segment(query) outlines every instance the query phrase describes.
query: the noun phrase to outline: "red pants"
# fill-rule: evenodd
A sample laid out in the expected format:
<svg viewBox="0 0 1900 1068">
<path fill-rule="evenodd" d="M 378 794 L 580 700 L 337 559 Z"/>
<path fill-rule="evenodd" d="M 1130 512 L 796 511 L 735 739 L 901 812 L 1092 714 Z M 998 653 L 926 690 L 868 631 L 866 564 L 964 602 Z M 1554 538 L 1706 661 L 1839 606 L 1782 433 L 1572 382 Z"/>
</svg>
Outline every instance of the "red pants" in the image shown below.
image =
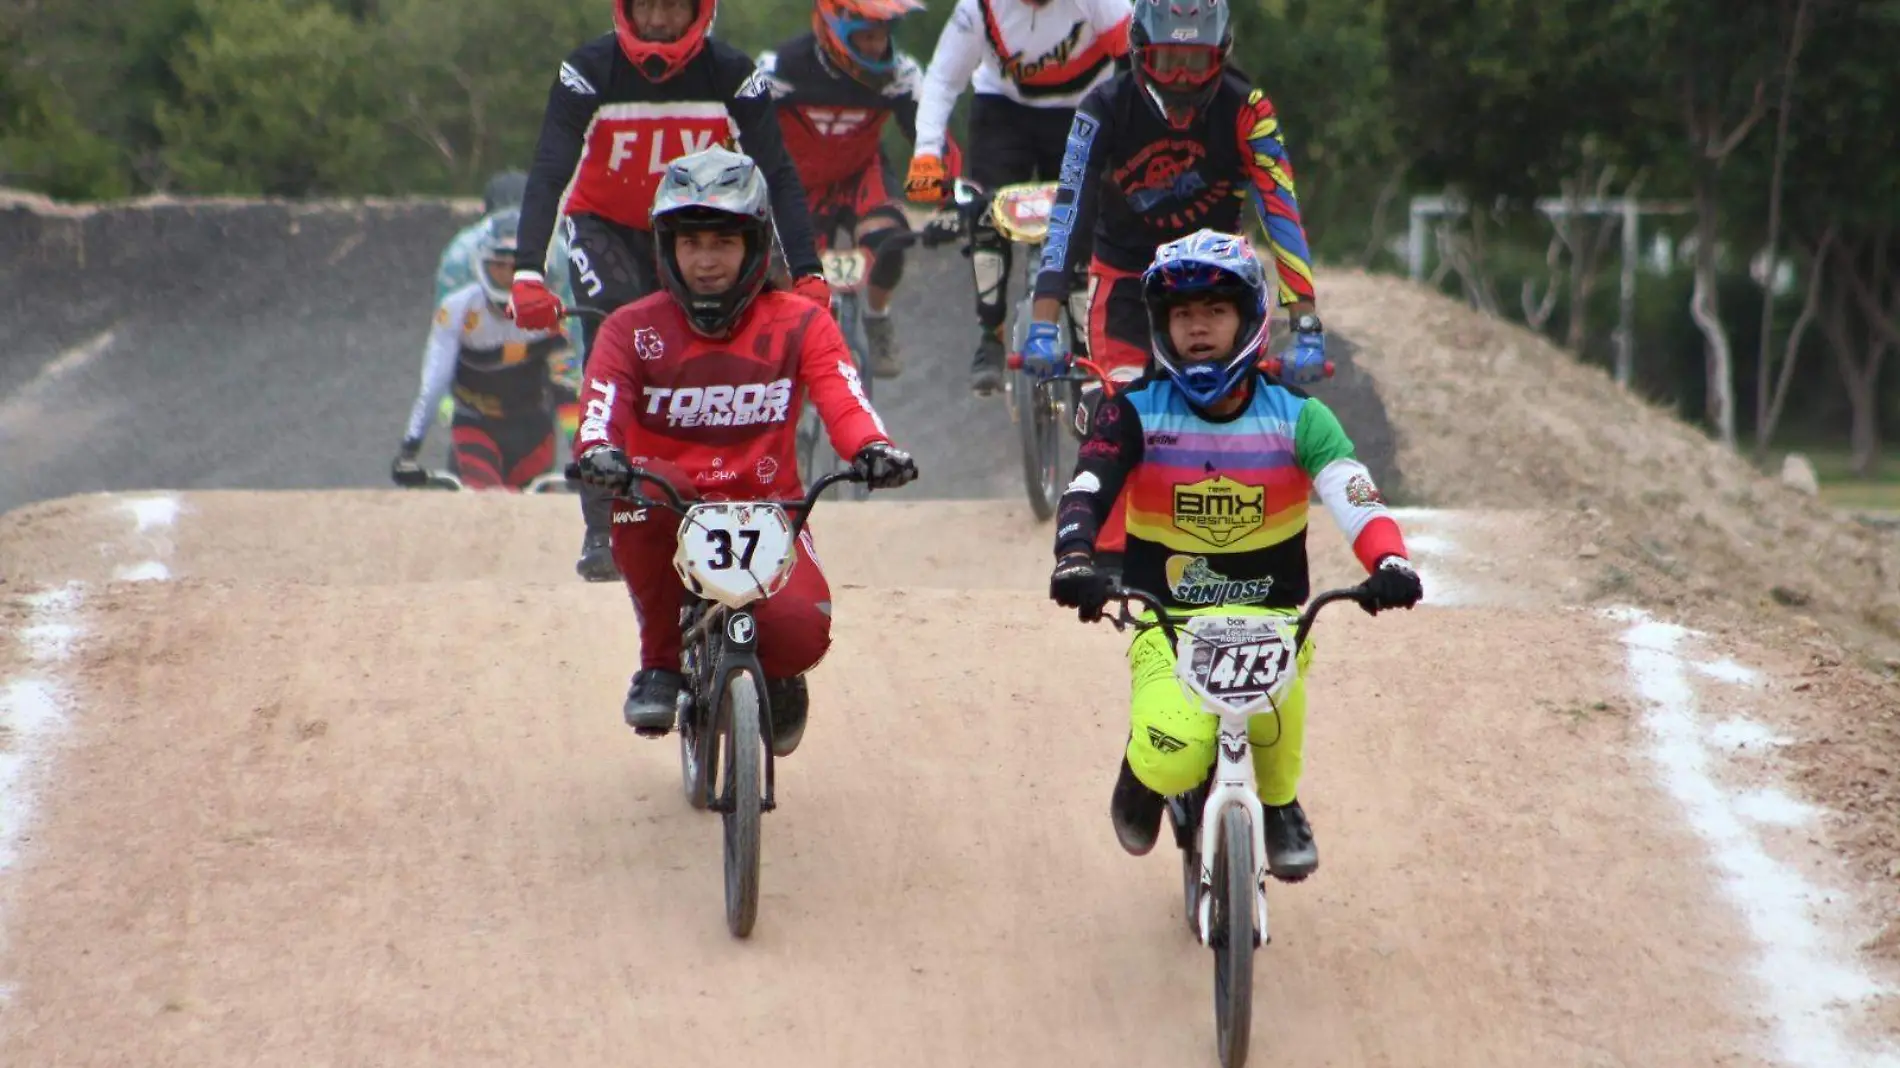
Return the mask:
<svg viewBox="0 0 1900 1068">
<path fill-rule="evenodd" d="M 1089 357 L 1120 384 L 1137 378 L 1149 360 L 1149 318 L 1141 294 L 1140 273 L 1113 268 L 1097 258 L 1090 263 Z M 1096 551 L 1120 553 L 1125 550 L 1125 497 L 1118 495 L 1097 537 Z"/>
<path fill-rule="evenodd" d="M 451 433 L 456 472 L 468 489 L 523 489 L 535 478 L 548 472 L 553 461 L 555 441 L 551 419 L 532 418 L 523 420 L 484 422 L 454 422 Z"/>
<path fill-rule="evenodd" d="M 639 621 L 642 667 L 679 671 L 682 642 L 678 617 L 686 594 L 672 563 L 677 546 L 678 514 L 659 508 L 638 510 L 616 502 L 611 530 L 612 553 L 635 605 Z M 750 605 L 758 628 L 757 655 L 768 680 L 786 679 L 806 673 L 822 659 L 830 645 L 831 607 L 829 585 L 813 552 L 809 528 L 798 540 L 798 559 L 785 586 L 769 598 Z"/>
</svg>

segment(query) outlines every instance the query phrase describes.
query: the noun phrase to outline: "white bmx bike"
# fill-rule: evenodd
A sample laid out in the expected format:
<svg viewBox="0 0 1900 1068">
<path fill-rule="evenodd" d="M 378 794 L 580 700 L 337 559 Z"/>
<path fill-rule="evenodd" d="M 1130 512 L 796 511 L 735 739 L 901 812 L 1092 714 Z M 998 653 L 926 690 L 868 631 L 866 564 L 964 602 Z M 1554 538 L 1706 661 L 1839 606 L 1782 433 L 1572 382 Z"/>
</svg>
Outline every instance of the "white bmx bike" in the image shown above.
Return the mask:
<svg viewBox="0 0 1900 1068">
<path fill-rule="evenodd" d="M 1203 709 L 1219 718 L 1217 756 L 1206 780 L 1196 789 L 1168 799 L 1167 809 L 1182 858 L 1183 893 L 1187 924 L 1199 943 L 1214 950 L 1214 996 L 1218 1051 L 1222 1068 L 1242 1068 L 1250 1041 L 1254 950 L 1270 941 L 1263 803 L 1259 800 L 1248 725 L 1255 715 L 1278 715 L 1278 704 L 1298 678 L 1298 655 L 1321 608 L 1344 599 L 1364 603 L 1371 593 L 1362 585 L 1319 593 L 1298 617 L 1224 614 L 1172 615 L 1155 598 L 1139 590 L 1115 587 L 1108 597 L 1120 610 L 1104 616 L 1118 629 L 1160 627 L 1177 654 L 1176 676 L 1184 692 Z M 1131 604 L 1147 609 L 1147 619 L 1133 613 Z"/>
</svg>

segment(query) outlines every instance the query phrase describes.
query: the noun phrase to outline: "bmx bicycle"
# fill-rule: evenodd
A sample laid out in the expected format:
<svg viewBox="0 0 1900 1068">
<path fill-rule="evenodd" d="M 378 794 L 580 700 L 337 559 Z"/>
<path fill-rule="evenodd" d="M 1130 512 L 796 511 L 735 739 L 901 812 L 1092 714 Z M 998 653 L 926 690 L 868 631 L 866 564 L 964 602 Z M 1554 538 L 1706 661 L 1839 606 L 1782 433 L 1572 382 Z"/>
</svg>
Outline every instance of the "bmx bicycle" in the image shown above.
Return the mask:
<svg viewBox="0 0 1900 1068">
<path fill-rule="evenodd" d="M 1033 374 L 1024 369 L 1020 355 L 1031 317 L 1034 286 L 1059 184 L 1052 182 L 1027 182 L 1001 186 L 992 192 L 970 180 L 960 177 L 947 180 L 944 187 L 965 231 L 971 229 L 978 212 L 986 212 L 996 230 L 1019 248 L 1017 258 L 1022 264 L 1020 295 L 1011 308 L 1008 351 L 1003 391 L 1012 424 L 1017 428 L 1025 487 L 1032 511 L 1040 522 L 1050 520 L 1071 473 L 1081 435 L 1065 443 L 1061 428 L 1074 423 L 1080 383 L 1105 376 L 1070 371 L 1052 376 Z M 1075 321 L 1070 306 L 1065 304 L 1058 316 L 1064 356 L 1073 348 Z M 924 231 L 924 247 L 934 247 L 963 234 L 935 224 Z M 1084 358 L 1074 362 L 1092 367 Z"/>
<path fill-rule="evenodd" d="M 1119 611 L 1102 616 L 1118 629 L 1160 627 L 1176 654 L 1176 677 L 1186 696 L 1219 719 L 1217 757 L 1205 780 L 1192 791 L 1167 799 L 1166 808 L 1181 857 L 1183 898 L 1187 924 L 1199 943 L 1213 950 L 1217 1047 L 1222 1068 L 1243 1068 L 1250 1043 L 1254 949 L 1270 943 L 1263 805 L 1258 796 L 1248 723 L 1257 714 L 1278 715 L 1279 700 L 1298 679 L 1298 656 L 1321 609 L 1347 599 L 1364 605 L 1371 594 L 1363 585 L 1322 592 L 1295 618 L 1278 615 L 1170 614 L 1157 599 L 1139 590 L 1115 586 L 1108 595 Z M 1129 610 L 1132 603 L 1148 610 L 1146 619 Z"/>
<path fill-rule="evenodd" d="M 842 332 L 852 356 L 858 386 L 867 402 L 872 399 L 873 385 L 868 344 L 863 323 L 863 291 L 867 287 L 872 257 L 850 241 L 850 231 L 840 228 L 848 240 L 843 246 L 820 248 L 823 273 L 831 293 L 831 311 Z M 795 429 L 795 451 L 800 477 L 811 479 L 830 471 L 847 470 L 851 462 L 829 446 L 822 420 L 814 405 L 805 405 Z M 916 242 L 916 234 L 895 232 L 887 237 L 883 250 L 896 251 Z M 860 483 L 853 485 L 848 495 L 852 500 L 864 500 L 869 489 Z"/>
<path fill-rule="evenodd" d="M 762 813 L 776 809 L 775 759 L 770 749 L 773 715 L 757 653 L 758 633 L 752 607 L 783 588 L 797 562 L 797 543 L 812 508 L 826 489 L 839 482 L 863 483 L 865 475 L 852 470 L 834 471 L 814 480 L 802 501 L 686 501 L 668 481 L 634 464 L 630 491 L 613 497 L 637 508 L 662 508 L 681 517 L 673 565 L 687 591 L 679 620 L 682 633 L 681 669 L 687 680 L 677 707 L 682 789 L 691 808 L 718 812 L 722 818 L 726 923 L 734 938 L 748 937 L 757 918 Z M 578 479 L 578 466 L 569 464 L 567 476 Z M 637 491 L 641 487 L 657 487 L 657 495 Z"/>
</svg>

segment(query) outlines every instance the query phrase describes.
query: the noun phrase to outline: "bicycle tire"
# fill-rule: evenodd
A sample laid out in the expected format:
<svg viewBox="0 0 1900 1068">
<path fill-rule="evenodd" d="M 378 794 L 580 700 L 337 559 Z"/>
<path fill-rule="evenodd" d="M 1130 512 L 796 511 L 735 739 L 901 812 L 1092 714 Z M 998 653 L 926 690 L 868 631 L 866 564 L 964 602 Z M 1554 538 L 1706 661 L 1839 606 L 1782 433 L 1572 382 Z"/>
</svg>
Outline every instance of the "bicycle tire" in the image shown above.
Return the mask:
<svg viewBox="0 0 1900 1068">
<path fill-rule="evenodd" d="M 1221 851 L 1214 864 L 1213 938 L 1215 963 L 1214 991 L 1219 1059 L 1223 1068 L 1244 1068 L 1250 1043 L 1254 941 L 1254 909 L 1256 888 L 1253 884 L 1252 832 L 1246 810 L 1238 805 L 1225 808 L 1221 818 Z"/>
<path fill-rule="evenodd" d="M 762 762 L 764 758 L 758 683 L 749 669 L 734 673 L 727 682 L 720 725 L 725 744 L 722 824 L 723 828 L 726 921 L 730 932 L 736 938 L 749 937 L 757 918 L 762 802 Z"/>
<path fill-rule="evenodd" d="M 873 403 L 874 379 L 868 357 L 868 339 L 865 335 L 861 302 L 863 298 L 856 291 L 839 296 L 836 317 L 855 366 L 866 404 Z M 854 483 L 844 487 L 844 498 L 861 502 L 868 497 L 871 488 L 865 483 Z M 850 467 L 851 458 L 838 456 L 836 471 Z"/>
<path fill-rule="evenodd" d="M 1053 382 L 1047 390 L 1038 391 L 1033 376 L 1019 370 L 1014 395 L 1018 413 L 1017 424 L 1025 490 L 1034 516 L 1040 523 L 1052 520 L 1066 484 L 1066 473 L 1062 469 L 1063 440 L 1069 436 L 1064 426 L 1062 397 L 1068 388 L 1065 382 Z"/>
</svg>

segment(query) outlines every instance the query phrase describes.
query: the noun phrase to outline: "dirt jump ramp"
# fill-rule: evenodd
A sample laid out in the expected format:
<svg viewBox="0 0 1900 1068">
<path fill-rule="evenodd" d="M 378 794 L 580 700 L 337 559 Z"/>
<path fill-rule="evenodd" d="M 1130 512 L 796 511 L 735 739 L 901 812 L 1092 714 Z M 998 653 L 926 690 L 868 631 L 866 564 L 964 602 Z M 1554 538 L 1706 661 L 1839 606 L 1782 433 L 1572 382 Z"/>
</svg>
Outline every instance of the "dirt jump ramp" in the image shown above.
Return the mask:
<svg viewBox="0 0 1900 1068">
<path fill-rule="evenodd" d="M 78 497 L 31 507 L 0 520 L 0 547 L 11 557 L 5 665 L 55 682 L 27 798 L 33 825 L 1 872 L 0 1065 L 46 1065 L 1093 1065 L 1214 1064 L 1209 960 L 1180 919 L 1176 860 L 1167 845 L 1139 861 L 1119 852 L 1105 810 L 1127 715 L 1124 639 L 1044 601 L 1047 531 L 1013 503 L 890 501 L 821 509 L 814 528 L 836 595 L 836 644 L 813 675 L 811 724 L 800 752 L 780 764 L 780 809 L 766 816 L 760 921 L 749 941 L 733 941 L 722 923 L 719 822 L 680 797 L 675 743 L 634 738 L 617 711 L 637 645 L 625 592 L 571 576 L 572 503 L 561 499 L 343 491 Z M 1276 936 L 1256 962 L 1254 1063 L 1353 1066 L 1746 1066 L 1771 1064 L 1780 1025 L 1752 977 L 1749 929 L 1720 899 L 1702 847 L 1632 747 L 1618 624 L 1591 614 L 1471 603 L 1483 575 L 1456 576 L 1432 551 L 1420 557 L 1450 605 L 1369 619 L 1348 606 L 1318 627 L 1304 799 L 1320 837 L 1322 869 L 1306 884 L 1270 888 Z M 1320 516 L 1313 536 L 1321 585 L 1355 582 L 1358 570 Z"/>
</svg>

